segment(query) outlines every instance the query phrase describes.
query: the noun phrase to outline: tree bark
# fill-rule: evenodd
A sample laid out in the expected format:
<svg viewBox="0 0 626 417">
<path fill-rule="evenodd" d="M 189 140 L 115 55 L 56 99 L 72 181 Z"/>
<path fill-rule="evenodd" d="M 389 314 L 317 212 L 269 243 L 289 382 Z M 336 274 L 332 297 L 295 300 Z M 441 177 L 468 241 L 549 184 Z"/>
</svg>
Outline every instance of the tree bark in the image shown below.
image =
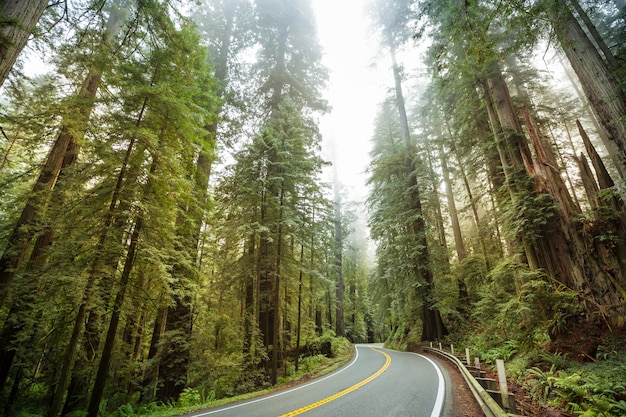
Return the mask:
<svg viewBox="0 0 626 417">
<path fill-rule="evenodd" d="M 455 243 L 455 247 L 459 264 L 464 261 L 467 255 L 459 220 L 454 195 L 448 162 L 441 142 L 439 145 L 439 153 L 444 181 L 446 190 L 446 194 L 448 205 L 448 209 L 452 226 Z M 467 287 L 464 280 L 460 276 L 457 280 L 459 302 L 459 306 L 463 309 L 467 306 L 469 301 L 468 296 Z"/>
<path fill-rule="evenodd" d="M 617 60 L 602 37 L 584 9 L 581 6 L 579 0 L 568 0 L 572 5 L 592 36 L 598 47 L 602 52 L 606 60 L 609 70 L 613 73 L 619 69 L 619 64 Z"/>
<path fill-rule="evenodd" d="M 299 369 L 299 355 L 301 339 L 301 325 L 302 307 L 303 279 L 304 271 L 303 273 L 304 251 L 304 246 L 305 245 L 301 244 L 300 259 L 300 263 L 301 263 L 299 271 L 298 288 L 297 316 L 297 326 L 296 343 L 294 355 L 295 372 L 297 373 Z"/>
<path fill-rule="evenodd" d="M 532 158 L 526 139 L 522 132 L 521 125 L 513 106 L 508 88 L 497 64 L 494 64 L 493 73 L 489 78 L 484 86 L 486 90 L 486 103 L 493 131 L 497 141 L 497 145 L 506 179 L 506 183 L 512 203 L 516 204 L 521 193 L 529 192 L 528 175 L 534 175 L 534 170 Z M 520 237 L 527 264 L 533 269 L 540 268 L 536 248 L 523 233 Z"/>
<path fill-rule="evenodd" d="M 156 312 L 156 317 L 154 323 L 152 335 L 147 358 L 148 364 L 142 384 L 144 390 L 141 396 L 142 402 L 148 403 L 153 399 L 156 394 L 158 377 L 159 377 L 159 367 L 158 362 L 153 364 L 151 361 L 156 358 L 159 351 L 159 345 L 163 334 L 165 330 L 165 325 L 167 321 L 167 315 L 168 311 L 167 307 L 163 306 L 158 308 Z"/>
<path fill-rule="evenodd" d="M 48 4 L 48 0 L 5 0 L 0 3 L 0 19 L 3 21 L 0 24 L 0 85 L 1 87 L 8 76 L 20 53 L 25 46 Z"/>
<path fill-rule="evenodd" d="M 560 43 L 571 65 L 578 77 L 584 92 L 602 124 L 608 133 L 610 139 L 616 146 L 621 172 L 626 172 L 626 122 L 624 118 L 626 111 L 626 99 L 616 80 L 596 49 L 570 11 L 564 0 L 554 0 L 555 8 L 559 13 L 551 17 Z"/>
<path fill-rule="evenodd" d="M 599 188 L 595 180 L 595 178 L 584 154 L 581 152 L 580 156 L 576 159 L 579 166 L 580 173 L 582 182 L 584 187 L 588 202 L 590 206 L 594 212 L 597 220 L 599 216 L 599 214 L 595 209 L 599 208 L 600 206 L 598 195 Z"/>
<path fill-rule="evenodd" d="M 615 184 L 599 155 L 592 144 L 585 130 L 579 120 L 576 120 L 577 126 L 585 147 L 593 165 L 597 178 L 597 182 L 600 189 L 607 189 L 613 187 Z"/>
</svg>

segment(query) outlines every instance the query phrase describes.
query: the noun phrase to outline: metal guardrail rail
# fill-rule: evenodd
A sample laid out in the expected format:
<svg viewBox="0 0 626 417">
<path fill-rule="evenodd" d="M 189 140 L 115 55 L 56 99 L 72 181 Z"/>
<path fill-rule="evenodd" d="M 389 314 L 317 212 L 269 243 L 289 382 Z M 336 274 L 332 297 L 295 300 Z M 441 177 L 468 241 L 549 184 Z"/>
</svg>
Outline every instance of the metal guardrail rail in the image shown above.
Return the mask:
<svg viewBox="0 0 626 417">
<path fill-rule="evenodd" d="M 486 417 L 509 417 L 509 414 L 502 408 L 498 404 L 485 389 L 478 382 L 471 374 L 464 364 L 455 356 L 447 352 L 435 348 L 423 347 L 422 350 L 436 354 L 454 363 L 458 368 L 466 381 L 479 405 L 483 411 Z"/>
</svg>

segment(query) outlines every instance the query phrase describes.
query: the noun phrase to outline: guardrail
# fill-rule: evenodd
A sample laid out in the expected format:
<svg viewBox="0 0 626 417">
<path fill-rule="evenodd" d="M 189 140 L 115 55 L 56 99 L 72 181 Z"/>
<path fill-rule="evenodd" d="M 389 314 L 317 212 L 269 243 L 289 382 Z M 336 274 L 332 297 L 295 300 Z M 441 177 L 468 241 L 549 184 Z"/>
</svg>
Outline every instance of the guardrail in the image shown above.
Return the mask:
<svg viewBox="0 0 626 417">
<path fill-rule="evenodd" d="M 470 388 L 477 402 L 483 411 L 486 417 L 505 417 L 516 416 L 517 411 L 514 399 L 508 392 L 505 378 L 504 383 L 500 382 L 500 391 L 496 391 L 496 381 L 492 379 L 484 378 L 484 372 L 480 371 L 479 362 L 476 360 L 477 366 L 472 369 L 478 376 L 474 376 L 470 370 L 470 360 L 469 353 L 466 349 L 466 359 L 467 365 L 462 362 L 457 356 L 453 354 L 453 347 L 451 347 L 452 353 L 447 352 L 442 349 L 440 344 L 439 349 L 433 348 L 431 342 L 431 347 L 422 347 L 423 350 L 440 356 L 456 365 Z M 500 395 L 500 404 L 493 398 Z M 502 376 L 504 370 L 502 364 Z"/>
</svg>

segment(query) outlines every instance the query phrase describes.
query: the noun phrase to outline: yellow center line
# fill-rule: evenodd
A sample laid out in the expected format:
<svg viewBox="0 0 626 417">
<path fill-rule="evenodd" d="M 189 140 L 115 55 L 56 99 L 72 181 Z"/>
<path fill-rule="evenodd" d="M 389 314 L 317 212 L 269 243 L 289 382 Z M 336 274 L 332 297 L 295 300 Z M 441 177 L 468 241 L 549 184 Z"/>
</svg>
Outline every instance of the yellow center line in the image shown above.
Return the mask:
<svg viewBox="0 0 626 417">
<path fill-rule="evenodd" d="M 292 417 L 304 413 L 320 406 L 326 404 L 360 388 L 384 373 L 391 363 L 391 357 L 386 353 L 371 347 L 369 348 L 384 355 L 386 359 L 385 363 L 376 373 L 352 386 L 345 389 L 333 395 L 306 406 L 282 415 L 278 417 Z"/>
</svg>

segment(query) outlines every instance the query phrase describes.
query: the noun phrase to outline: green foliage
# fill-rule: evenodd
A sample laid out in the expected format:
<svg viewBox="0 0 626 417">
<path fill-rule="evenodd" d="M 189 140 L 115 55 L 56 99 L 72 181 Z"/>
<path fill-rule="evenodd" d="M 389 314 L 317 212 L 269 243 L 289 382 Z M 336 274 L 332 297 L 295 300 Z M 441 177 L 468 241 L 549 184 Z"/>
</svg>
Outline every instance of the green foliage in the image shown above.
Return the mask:
<svg viewBox="0 0 626 417">
<path fill-rule="evenodd" d="M 201 393 L 196 389 L 190 387 L 186 387 L 183 391 L 179 397 L 178 402 L 177 400 L 177 405 L 181 407 L 185 407 L 200 404 L 205 402 L 202 398 Z"/>
<path fill-rule="evenodd" d="M 484 352 L 481 356 L 481 358 L 490 363 L 495 363 L 496 359 L 501 359 L 506 361 L 510 359 L 518 350 L 518 345 L 517 341 L 513 340 L 508 340 L 503 343 Z"/>
<path fill-rule="evenodd" d="M 522 236 L 529 242 L 533 242 L 544 235 L 546 226 L 549 225 L 549 220 L 555 216 L 556 204 L 552 195 L 547 193 L 543 193 L 535 196 L 529 192 L 519 193 L 513 204 L 506 213 L 505 218 L 509 226 L 508 231 L 513 239 Z M 524 181 L 531 181 L 527 177 Z"/>
<path fill-rule="evenodd" d="M 303 372 L 310 372 L 318 368 L 321 364 L 325 357 L 324 355 L 319 354 L 311 356 L 301 357 L 300 362 L 300 367 Z"/>
<path fill-rule="evenodd" d="M 546 371 L 536 368 L 529 370 L 526 385 L 539 401 L 547 401 L 556 406 L 564 406 L 566 410 L 582 416 L 595 416 L 616 417 L 622 415 L 626 401 L 626 392 L 624 379 L 616 380 L 609 379 L 580 371 L 576 372 L 555 371 L 555 366 Z"/>
<path fill-rule="evenodd" d="M 155 412 L 159 408 L 164 406 L 160 406 L 155 402 L 151 402 L 147 404 L 141 404 L 134 406 L 131 404 L 125 404 L 119 407 L 116 412 L 116 416 L 123 417 L 132 417 L 142 415 L 150 415 Z"/>
<path fill-rule="evenodd" d="M 576 294 L 560 286 L 555 286 L 543 272 L 530 270 L 527 266 L 514 262 L 501 262 L 488 275 L 489 282 L 480 293 L 481 298 L 475 305 L 472 316 L 481 323 L 482 330 L 493 334 L 494 348 L 508 340 L 514 340 L 528 350 L 546 341 L 546 336 L 564 330 L 568 320 L 577 315 L 579 310 L 579 302 Z"/>
</svg>

